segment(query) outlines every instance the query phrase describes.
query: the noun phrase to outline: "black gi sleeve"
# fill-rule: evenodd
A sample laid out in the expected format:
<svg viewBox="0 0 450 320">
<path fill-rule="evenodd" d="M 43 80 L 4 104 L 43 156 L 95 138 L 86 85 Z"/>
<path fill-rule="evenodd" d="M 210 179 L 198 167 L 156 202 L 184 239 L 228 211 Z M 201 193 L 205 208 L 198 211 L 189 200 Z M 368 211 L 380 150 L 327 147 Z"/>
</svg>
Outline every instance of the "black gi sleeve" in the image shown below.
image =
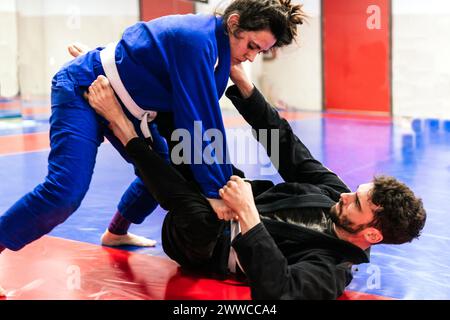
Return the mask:
<svg viewBox="0 0 450 320">
<path fill-rule="evenodd" d="M 140 175 L 140 176 L 148 190 L 161 206 L 164 209 L 169 211 L 176 210 L 180 202 L 174 200 L 181 195 L 185 198 L 192 197 L 196 198 L 201 196 L 199 192 L 175 169 L 153 150 L 150 149 L 147 143 L 144 139 L 136 137 L 130 140 L 125 147 L 128 155 L 132 160 Z"/>
<path fill-rule="evenodd" d="M 236 86 L 230 86 L 226 92 L 226 96 L 231 100 L 235 107 L 256 132 L 258 140 L 263 144 L 272 162 L 275 166 L 283 179 L 287 182 L 309 183 L 320 186 L 321 185 L 334 190 L 338 193 L 349 192 L 349 189 L 343 181 L 334 173 L 313 157 L 308 149 L 294 133 L 289 123 L 278 114 L 277 110 L 272 107 L 265 99 L 256 87 L 249 98 L 244 99 Z M 271 134 L 269 131 L 265 138 L 261 140 L 263 129 L 268 130 L 278 130 L 279 139 L 272 143 Z M 272 154 L 274 150 L 278 154 Z"/>
<path fill-rule="evenodd" d="M 239 234 L 234 240 L 232 245 L 235 249 L 250 284 L 252 299 L 263 300 L 269 299 L 284 300 L 314 300 L 335 299 L 341 296 L 351 279 L 351 275 L 348 263 L 336 264 L 331 253 L 324 249 L 313 249 L 302 253 L 296 263 L 289 265 L 287 261 L 262 223 L 260 223 L 243 235 Z"/>
</svg>

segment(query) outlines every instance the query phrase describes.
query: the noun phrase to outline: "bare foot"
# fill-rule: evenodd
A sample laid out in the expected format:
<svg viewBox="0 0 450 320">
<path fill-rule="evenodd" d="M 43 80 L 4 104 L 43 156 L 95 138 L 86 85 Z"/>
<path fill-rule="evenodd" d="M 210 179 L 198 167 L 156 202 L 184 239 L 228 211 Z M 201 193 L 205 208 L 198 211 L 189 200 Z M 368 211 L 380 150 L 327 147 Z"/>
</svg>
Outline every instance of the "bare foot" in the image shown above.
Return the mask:
<svg viewBox="0 0 450 320">
<path fill-rule="evenodd" d="M 108 79 L 105 76 L 101 75 L 90 85 L 88 92 L 84 94 L 85 98 L 96 112 L 110 122 L 109 125 L 114 134 L 122 143 L 125 146 L 132 138 L 137 137 L 134 127 L 130 120 L 125 115 L 117 99 Z"/>
<path fill-rule="evenodd" d="M 156 245 L 156 241 L 151 239 L 129 233 L 125 235 L 116 235 L 106 230 L 101 237 L 101 241 L 102 245 L 109 246 L 115 246 L 128 245 L 144 247 L 153 247 Z"/>
<path fill-rule="evenodd" d="M 90 49 L 89 47 L 83 44 L 79 43 L 73 43 L 69 45 L 67 49 L 68 49 L 69 54 L 75 58 L 88 52 Z"/>
<path fill-rule="evenodd" d="M 96 112 L 110 122 L 118 118 L 122 117 L 126 118 L 112 88 L 108 79 L 104 76 L 100 75 L 91 85 L 85 95 L 85 97 Z"/>
</svg>

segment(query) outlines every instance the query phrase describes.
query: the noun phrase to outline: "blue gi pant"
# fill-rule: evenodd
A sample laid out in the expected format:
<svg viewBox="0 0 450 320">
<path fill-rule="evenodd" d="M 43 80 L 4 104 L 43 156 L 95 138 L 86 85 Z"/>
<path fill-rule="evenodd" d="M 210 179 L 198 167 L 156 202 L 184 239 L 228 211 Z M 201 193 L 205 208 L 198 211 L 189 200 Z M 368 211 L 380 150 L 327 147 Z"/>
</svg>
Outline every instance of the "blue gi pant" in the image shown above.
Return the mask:
<svg viewBox="0 0 450 320">
<path fill-rule="evenodd" d="M 52 114 L 50 120 L 50 143 L 51 149 L 48 160 L 48 173 L 43 183 L 17 201 L 13 206 L 0 217 L 0 244 L 11 250 L 18 250 L 29 243 L 48 233 L 55 227 L 66 220 L 80 205 L 89 187 L 95 164 L 98 146 L 103 142 L 105 135 L 121 154 L 125 155 L 123 147 L 107 127 L 104 119 L 97 115 L 82 96 L 87 87 L 79 87 L 63 69 L 54 78 L 52 84 Z M 151 197 L 141 180 L 137 178 L 130 186 L 121 199 L 118 208 L 122 215 L 134 223 L 140 223 L 157 207 L 157 202 Z M 154 126 L 151 131 L 155 138 L 156 133 Z"/>
</svg>

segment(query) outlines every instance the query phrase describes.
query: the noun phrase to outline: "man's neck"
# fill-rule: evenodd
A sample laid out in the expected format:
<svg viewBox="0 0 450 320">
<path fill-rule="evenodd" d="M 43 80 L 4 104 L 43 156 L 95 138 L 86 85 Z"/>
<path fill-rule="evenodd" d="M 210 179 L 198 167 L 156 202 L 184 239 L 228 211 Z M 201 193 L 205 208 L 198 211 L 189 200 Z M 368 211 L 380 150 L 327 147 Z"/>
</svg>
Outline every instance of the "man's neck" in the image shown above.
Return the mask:
<svg viewBox="0 0 450 320">
<path fill-rule="evenodd" d="M 333 223 L 333 228 L 336 235 L 341 240 L 349 242 L 363 250 L 365 250 L 370 247 L 370 244 L 359 236 L 350 233 L 335 225 L 337 224 Z"/>
</svg>

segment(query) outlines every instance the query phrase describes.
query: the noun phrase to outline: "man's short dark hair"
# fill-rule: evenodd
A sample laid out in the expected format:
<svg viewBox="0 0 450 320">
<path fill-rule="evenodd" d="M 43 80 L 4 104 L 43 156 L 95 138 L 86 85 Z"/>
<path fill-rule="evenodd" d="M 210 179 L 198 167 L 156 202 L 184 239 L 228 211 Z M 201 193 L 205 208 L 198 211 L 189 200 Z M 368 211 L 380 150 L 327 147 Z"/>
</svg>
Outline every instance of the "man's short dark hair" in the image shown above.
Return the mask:
<svg viewBox="0 0 450 320">
<path fill-rule="evenodd" d="M 380 207 L 375 213 L 372 226 L 382 231 L 383 239 L 381 243 L 392 244 L 400 244 L 410 242 L 415 238 L 418 238 L 426 220 L 426 213 L 423 207 L 422 200 L 414 195 L 413 191 L 407 186 L 393 177 L 387 176 L 378 176 L 373 179 L 374 186 L 371 192 L 371 202 Z"/>
<path fill-rule="evenodd" d="M 297 26 L 304 23 L 306 16 L 302 9 L 302 5 L 296 4 L 291 4 L 291 0 L 235 0 L 226 8 L 223 16 L 225 24 L 228 20 L 229 16 L 236 13 L 240 15 L 239 22 L 239 28 L 233 33 L 235 36 L 241 31 L 253 31 L 270 30 L 274 36 L 276 40 L 274 47 L 281 47 L 292 43 L 297 34 Z"/>
</svg>

